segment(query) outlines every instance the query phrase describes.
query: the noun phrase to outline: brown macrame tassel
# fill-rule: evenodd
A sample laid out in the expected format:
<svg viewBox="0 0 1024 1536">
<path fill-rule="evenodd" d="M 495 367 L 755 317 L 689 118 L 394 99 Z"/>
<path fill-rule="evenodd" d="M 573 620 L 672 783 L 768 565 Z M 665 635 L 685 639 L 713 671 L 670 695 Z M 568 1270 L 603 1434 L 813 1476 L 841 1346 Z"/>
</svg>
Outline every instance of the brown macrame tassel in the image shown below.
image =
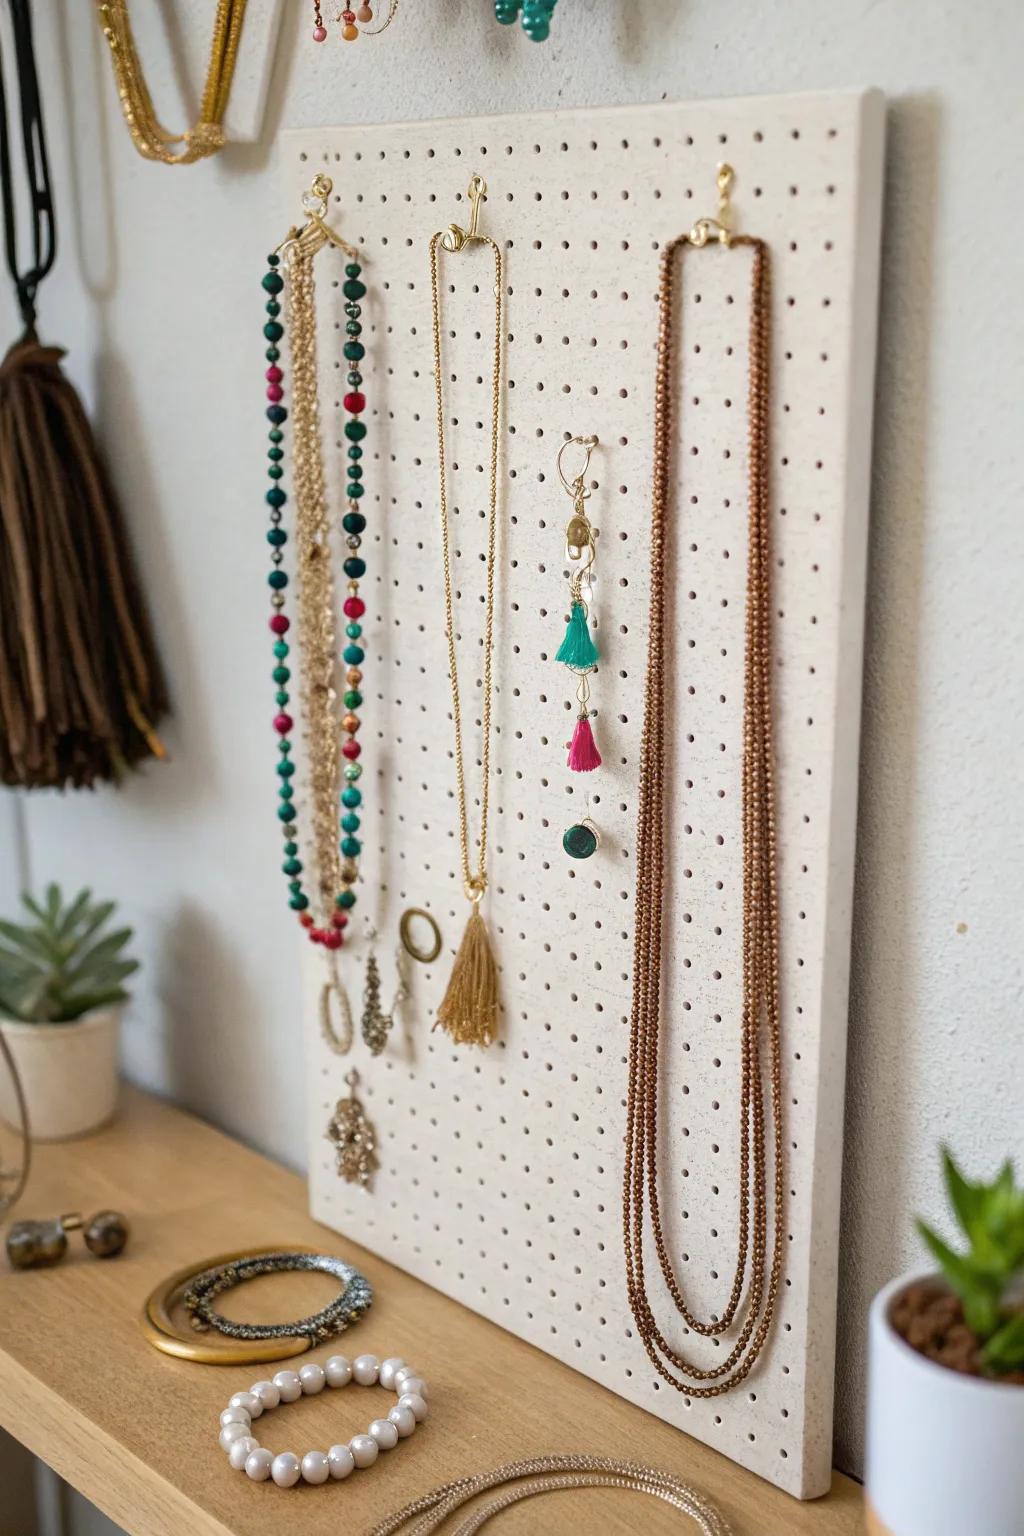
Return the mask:
<svg viewBox="0 0 1024 1536">
<path fill-rule="evenodd" d="M 499 1008 L 498 972 L 485 923 L 476 905 L 468 922 L 434 1026 L 442 1026 L 456 1044 L 490 1045 L 495 1037 Z"/>
<path fill-rule="evenodd" d="M 27 787 L 81 787 L 118 777 L 145 758 L 164 755 L 154 727 L 168 707 L 164 683 L 130 558 L 118 508 L 99 460 L 91 429 L 75 390 L 60 368 L 61 349 L 40 344 L 31 329 L 10 349 L 0 365 L 0 782 Z"/>
</svg>

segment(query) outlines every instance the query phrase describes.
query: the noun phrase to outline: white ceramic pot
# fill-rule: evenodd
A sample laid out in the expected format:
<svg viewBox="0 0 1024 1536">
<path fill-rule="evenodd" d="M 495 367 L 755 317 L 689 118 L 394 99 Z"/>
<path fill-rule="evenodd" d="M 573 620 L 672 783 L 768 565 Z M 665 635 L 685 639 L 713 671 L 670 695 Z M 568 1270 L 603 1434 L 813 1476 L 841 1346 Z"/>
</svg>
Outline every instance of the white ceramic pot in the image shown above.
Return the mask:
<svg viewBox="0 0 1024 1536">
<path fill-rule="evenodd" d="M 94 1012 L 77 1021 L 57 1024 L 30 1024 L 0 1019 L 0 1026 L 16 1064 L 25 1094 L 33 1141 L 58 1141 L 86 1134 L 112 1119 L 117 1104 L 119 1037 L 122 1009 L 116 1007 Z M 9 1075 L 0 1069 L 0 1116 L 10 1125 L 17 1125 L 17 1105 Z"/>
<path fill-rule="evenodd" d="M 910 1284 L 938 1277 L 917 1276 L 894 1280 L 875 1297 L 870 1314 L 867 1444 L 868 1531 L 874 1536 L 1019 1536 L 1024 1530 L 1024 1387 L 973 1378 L 940 1365 L 914 1351 L 893 1329 L 889 1320 L 893 1300 Z"/>
</svg>

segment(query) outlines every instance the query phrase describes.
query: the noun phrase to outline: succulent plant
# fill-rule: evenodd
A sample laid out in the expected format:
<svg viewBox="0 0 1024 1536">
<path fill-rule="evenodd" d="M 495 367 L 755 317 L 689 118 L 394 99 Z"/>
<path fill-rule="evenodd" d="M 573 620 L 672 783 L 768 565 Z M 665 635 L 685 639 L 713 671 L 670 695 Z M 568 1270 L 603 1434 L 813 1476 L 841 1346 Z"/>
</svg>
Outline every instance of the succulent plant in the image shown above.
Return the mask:
<svg viewBox="0 0 1024 1536">
<path fill-rule="evenodd" d="M 108 925 L 117 904 L 94 901 L 91 890 L 83 889 L 66 905 L 59 885 L 50 884 L 41 902 L 24 893 L 21 901 L 31 921 L 24 923 L 0 921 L 0 1016 L 31 1023 L 68 1023 L 91 1011 L 123 1001 L 128 995 L 122 984 L 138 967 L 138 963 L 123 953 L 133 934 L 129 927 L 110 931 Z"/>
<path fill-rule="evenodd" d="M 943 1150 L 945 1183 L 950 1204 L 968 1242 L 967 1252 L 957 1253 L 923 1221 L 918 1220 L 917 1228 L 939 1265 L 948 1284 L 962 1302 L 965 1321 L 982 1344 L 981 1363 L 993 1375 L 1024 1369 L 1024 1190 L 1015 1187 L 1013 1163 L 1006 1162 L 993 1182 L 972 1184 L 961 1173 L 948 1150 Z"/>
</svg>

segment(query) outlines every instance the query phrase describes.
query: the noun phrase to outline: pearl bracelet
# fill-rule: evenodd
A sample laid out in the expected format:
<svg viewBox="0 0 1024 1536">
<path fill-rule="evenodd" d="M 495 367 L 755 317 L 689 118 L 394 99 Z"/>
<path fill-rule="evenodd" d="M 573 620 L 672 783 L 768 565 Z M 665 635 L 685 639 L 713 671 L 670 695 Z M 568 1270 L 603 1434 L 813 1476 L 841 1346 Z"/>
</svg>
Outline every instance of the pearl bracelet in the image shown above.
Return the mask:
<svg viewBox="0 0 1024 1536">
<path fill-rule="evenodd" d="M 344 1480 L 355 1468 L 371 1467 L 381 1451 L 393 1449 L 401 1438 L 407 1438 L 427 1416 L 427 1385 L 417 1372 L 396 1356 L 379 1363 L 376 1356 L 364 1354 L 351 1361 L 339 1354 L 330 1357 L 324 1366 L 309 1362 L 298 1371 L 282 1370 L 270 1380 L 256 1382 L 250 1390 L 234 1394 L 220 1417 L 219 1445 L 228 1453 L 230 1465 L 258 1483 L 272 1478 L 279 1487 L 292 1487 L 301 1479 L 310 1484 L 323 1484 L 330 1478 Z M 366 1434 L 357 1434 L 346 1444 L 333 1445 L 328 1452 L 310 1450 L 300 1459 L 290 1451 L 275 1456 L 260 1445 L 252 1432 L 252 1422 L 265 1411 L 296 1400 L 302 1395 L 316 1395 L 326 1387 L 342 1387 L 352 1381 L 364 1386 L 379 1385 L 396 1393 L 398 1401 L 385 1418 L 374 1419 Z"/>
</svg>

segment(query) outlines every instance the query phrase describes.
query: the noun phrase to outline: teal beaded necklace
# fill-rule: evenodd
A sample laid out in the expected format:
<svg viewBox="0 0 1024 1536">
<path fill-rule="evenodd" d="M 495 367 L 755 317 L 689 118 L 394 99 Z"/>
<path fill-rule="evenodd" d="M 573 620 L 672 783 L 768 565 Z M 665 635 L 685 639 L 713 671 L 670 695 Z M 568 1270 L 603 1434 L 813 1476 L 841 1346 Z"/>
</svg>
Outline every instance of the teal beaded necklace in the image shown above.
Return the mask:
<svg viewBox="0 0 1024 1536">
<path fill-rule="evenodd" d="M 285 334 L 279 296 L 286 285 L 278 253 L 270 254 L 262 281 L 266 299 L 268 459 L 269 542 L 271 550 L 270 592 L 276 714 L 272 725 L 278 737 L 278 817 L 284 841 L 282 870 L 288 881 L 288 903 L 313 942 L 332 950 L 340 949 L 357 893 L 362 768 L 357 709 L 361 706 L 364 602 L 358 588 L 367 568 L 359 550 L 366 521 L 361 511 L 365 398 L 358 366 L 364 356 L 359 301 L 366 295 L 359 264 L 353 260 L 345 268 L 346 341 L 342 352 L 350 368 L 344 404 L 348 462 L 347 509 L 341 521 L 346 543 L 347 596 L 343 605 L 346 622 L 344 715 L 340 723 L 342 780 L 340 821 L 326 802 L 338 792 L 338 723 L 333 708 L 333 657 L 312 654 L 311 635 L 328 638 L 333 628 L 333 591 L 329 563 L 321 558 L 326 542 L 321 513 L 306 506 L 303 499 L 322 503 L 323 470 L 316 411 L 315 319 L 312 313 L 312 257 L 325 243 L 343 244 L 324 223 L 330 179 L 318 177 L 305 204 L 309 218 L 303 231 L 292 230 L 284 246 L 290 283 L 290 314 L 308 300 L 301 341 L 292 322 L 296 520 L 304 577 L 300 585 L 299 634 L 304 679 L 303 700 L 309 729 L 314 822 L 319 882 L 331 909 L 317 922 L 303 880 L 295 802 L 289 660 L 291 620 L 285 611 L 289 578 L 283 564 L 288 534 L 282 524 L 287 495 L 282 487 L 285 408 L 280 346 Z"/>
</svg>

